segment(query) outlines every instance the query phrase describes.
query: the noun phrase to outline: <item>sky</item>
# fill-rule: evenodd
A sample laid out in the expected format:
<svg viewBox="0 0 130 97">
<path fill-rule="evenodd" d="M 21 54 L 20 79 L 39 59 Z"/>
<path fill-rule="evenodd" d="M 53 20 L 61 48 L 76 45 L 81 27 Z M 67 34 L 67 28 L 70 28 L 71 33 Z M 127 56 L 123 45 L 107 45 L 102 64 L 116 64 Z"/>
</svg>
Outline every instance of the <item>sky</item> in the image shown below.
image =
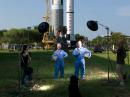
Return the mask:
<svg viewBox="0 0 130 97">
<path fill-rule="evenodd" d="M 82 35 L 86 36 L 90 39 L 92 39 L 99 35 L 102 36 L 106 36 L 107 34 L 107 32 L 105 28 L 99 25 L 99 29 L 96 31 L 90 31 L 87 27 L 86 25 L 87 21 L 91 20 L 95 20 L 99 22 L 101 24 L 106 26 L 110 28 L 110 31 L 119 32 L 121 32 L 126 35 L 130 35 L 130 0 L 74 0 L 74 29 L 75 33 L 79 33 Z M 32 27 L 39 24 L 44 21 L 43 17 L 45 14 L 46 7 L 45 0 L 0 0 L 0 30 L 5 29 L 17 28 L 21 28 Z M 64 0 L 64 25 L 66 25 L 66 16 L 65 1 L 67 0 Z"/>
</svg>

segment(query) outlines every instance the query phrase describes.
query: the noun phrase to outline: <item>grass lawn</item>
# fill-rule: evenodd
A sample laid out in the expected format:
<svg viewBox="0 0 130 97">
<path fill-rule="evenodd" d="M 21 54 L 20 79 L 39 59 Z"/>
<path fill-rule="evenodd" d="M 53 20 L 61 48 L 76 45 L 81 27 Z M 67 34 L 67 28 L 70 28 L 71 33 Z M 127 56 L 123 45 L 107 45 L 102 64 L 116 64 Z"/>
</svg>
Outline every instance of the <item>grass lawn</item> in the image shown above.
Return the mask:
<svg viewBox="0 0 130 97">
<path fill-rule="evenodd" d="M 86 80 L 79 80 L 79 86 L 81 93 L 83 97 L 117 97 L 118 94 L 118 97 L 130 97 L 130 79 L 127 80 L 124 87 L 120 86 L 118 86 L 118 82 L 116 78 L 115 69 L 115 63 L 116 57 L 114 54 L 110 53 L 111 64 L 109 64 L 109 60 L 107 59 L 107 55 L 104 51 L 103 53 L 93 54 L 91 59 L 86 59 Z M 65 78 L 63 79 L 54 80 L 53 77 L 54 66 L 54 62 L 50 61 L 50 58 L 52 54 L 52 51 L 32 51 L 32 61 L 30 65 L 34 68 L 34 81 L 38 84 L 42 86 L 50 86 L 51 88 L 47 90 L 41 91 L 31 91 L 27 88 L 25 88 L 21 87 L 21 89 L 22 97 L 68 97 L 68 90 L 69 78 L 73 73 L 74 75 L 74 62 L 75 58 L 70 54 L 68 58 L 65 59 Z M 19 92 L 19 83 L 18 79 L 19 79 L 18 73 L 19 55 L 17 52 L 2 52 L 1 50 L 0 55 L 0 97 L 17 97 L 17 93 Z M 130 74 L 130 64 L 129 66 L 126 58 L 125 72 L 129 74 Z M 111 83 L 107 83 L 108 79 L 108 75 L 107 69 L 109 65 L 110 69 L 110 73 L 109 74 Z"/>
</svg>

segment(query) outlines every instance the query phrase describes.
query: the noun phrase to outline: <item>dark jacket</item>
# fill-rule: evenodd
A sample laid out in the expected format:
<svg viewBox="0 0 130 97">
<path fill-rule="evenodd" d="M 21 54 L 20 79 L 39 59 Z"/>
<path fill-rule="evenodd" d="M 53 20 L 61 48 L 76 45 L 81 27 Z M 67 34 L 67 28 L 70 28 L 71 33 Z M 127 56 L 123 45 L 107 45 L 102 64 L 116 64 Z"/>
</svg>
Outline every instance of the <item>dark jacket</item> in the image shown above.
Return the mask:
<svg viewBox="0 0 130 97">
<path fill-rule="evenodd" d="M 121 65 L 125 64 L 126 52 L 127 51 L 123 48 L 118 48 L 117 51 L 117 64 L 123 64 Z"/>
</svg>

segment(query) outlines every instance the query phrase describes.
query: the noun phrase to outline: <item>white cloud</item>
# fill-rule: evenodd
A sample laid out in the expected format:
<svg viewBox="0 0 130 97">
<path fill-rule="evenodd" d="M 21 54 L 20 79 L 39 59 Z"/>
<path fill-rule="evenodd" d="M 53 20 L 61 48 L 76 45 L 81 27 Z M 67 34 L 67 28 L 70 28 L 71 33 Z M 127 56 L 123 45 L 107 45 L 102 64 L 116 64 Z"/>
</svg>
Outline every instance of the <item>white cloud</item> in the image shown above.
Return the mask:
<svg viewBox="0 0 130 97">
<path fill-rule="evenodd" d="M 130 6 L 124 6 L 126 7 L 119 8 L 117 11 L 117 15 L 122 16 L 130 16 Z"/>
</svg>

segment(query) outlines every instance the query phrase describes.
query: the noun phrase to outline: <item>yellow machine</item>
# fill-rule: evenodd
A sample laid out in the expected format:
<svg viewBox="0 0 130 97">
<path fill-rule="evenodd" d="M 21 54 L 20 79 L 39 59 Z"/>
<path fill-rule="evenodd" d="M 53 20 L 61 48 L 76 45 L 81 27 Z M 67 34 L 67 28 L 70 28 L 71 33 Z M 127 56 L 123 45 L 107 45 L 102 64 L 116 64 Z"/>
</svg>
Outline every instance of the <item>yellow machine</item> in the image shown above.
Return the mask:
<svg viewBox="0 0 130 97">
<path fill-rule="evenodd" d="M 51 27 L 49 27 L 49 31 L 43 34 L 43 38 L 42 41 L 44 49 L 48 50 L 53 48 L 55 44 L 55 36 L 52 34 L 50 34 L 51 30 L 52 32 Z M 50 0 L 46 0 L 46 15 L 43 17 L 45 21 L 49 23 L 50 25 Z"/>
<path fill-rule="evenodd" d="M 51 36 L 50 37 L 49 32 L 45 32 L 47 33 L 44 33 L 42 41 L 44 48 L 44 49 L 48 50 L 53 48 L 55 44 L 55 36 Z"/>
</svg>

